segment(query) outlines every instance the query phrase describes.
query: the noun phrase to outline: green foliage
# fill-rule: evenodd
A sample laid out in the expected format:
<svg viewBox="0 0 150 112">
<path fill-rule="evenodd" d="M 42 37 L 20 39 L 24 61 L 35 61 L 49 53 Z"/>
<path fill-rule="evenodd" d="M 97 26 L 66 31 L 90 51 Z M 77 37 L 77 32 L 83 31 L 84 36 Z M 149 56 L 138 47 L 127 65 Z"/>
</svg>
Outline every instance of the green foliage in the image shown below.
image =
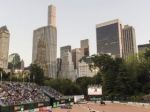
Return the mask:
<svg viewBox="0 0 150 112">
<path fill-rule="evenodd" d="M 52 79 L 44 77 L 44 73 L 40 66 L 33 64 L 30 65 L 30 73 L 29 78 L 27 74 L 25 81 L 28 81 L 28 79 L 32 82 L 34 82 L 40 85 L 43 85 L 50 86 L 55 89 L 59 91 L 65 95 L 75 95 L 82 94 L 87 95 L 87 89 L 88 85 L 97 84 L 101 84 L 103 87 L 103 92 L 104 98 L 109 99 L 131 100 L 138 101 L 142 99 L 142 95 L 145 95 L 150 93 L 150 48 L 149 48 L 142 54 L 140 54 L 138 58 L 134 56 L 129 57 L 127 61 L 121 58 L 113 58 L 109 55 L 105 54 L 97 55 L 93 55 L 90 57 L 90 61 L 89 65 L 90 69 L 97 69 L 99 70 L 97 74 L 93 77 L 82 77 L 78 78 L 75 82 L 73 82 L 67 79 Z M 4 76 L 3 76 L 5 80 L 8 80 L 10 75 L 5 73 L 3 70 L 3 72 Z M 86 56 L 81 59 L 86 62 Z M 16 77 L 12 77 L 13 80 L 17 80 Z M 22 81 L 21 77 L 19 80 Z M 0 69 L 1 72 L 2 70 L 3 69 Z M 89 56 L 88 59 L 89 61 Z"/>
<path fill-rule="evenodd" d="M 8 68 L 11 69 L 20 69 L 21 67 L 21 62 L 19 54 L 15 53 L 14 53 L 9 56 L 10 60 L 8 64 Z"/>
<path fill-rule="evenodd" d="M 0 70 L 0 76 L 2 72 L 2 80 L 4 81 L 8 81 L 9 79 L 9 74 L 5 72 L 1 67 Z"/>
<path fill-rule="evenodd" d="M 92 78 L 90 77 L 80 77 L 82 78 L 78 78 L 76 81 L 76 84 L 80 86 L 81 88 L 82 95 L 83 94 L 87 95 L 87 89 L 88 85 L 91 85 L 92 83 Z"/>
<path fill-rule="evenodd" d="M 31 64 L 30 67 L 30 76 L 29 77 L 31 78 L 29 78 L 31 82 L 34 82 L 40 85 L 43 85 L 44 75 L 43 69 L 39 66 L 35 64 Z"/>
<path fill-rule="evenodd" d="M 101 84 L 102 82 L 102 75 L 103 74 L 99 73 L 98 74 L 93 77 L 94 78 L 90 77 L 81 77 L 76 80 L 76 82 L 72 82 L 71 80 L 65 79 L 51 79 L 45 78 L 44 83 L 44 85 L 49 86 L 57 90 L 58 91 L 59 91 L 65 95 L 80 95 L 82 94 L 87 95 L 87 89 L 88 85 L 95 84 Z"/>
<path fill-rule="evenodd" d="M 102 84 L 103 83 L 102 74 L 101 72 L 98 72 L 97 75 L 95 75 L 92 79 L 92 84 Z"/>
<path fill-rule="evenodd" d="M 144 54 L 145 59 L 150 59 L 150 44 L 148 48 L 146 48 L 146 52 L 145 50 Z"/>
<path fill-rule="evenodd" d="M 93 63 L 91 63 L 90 67 L 93 68 L 98 67 L 100 71 L 101 70 L 103 72 L 109 71 L 107 70 L 109 69 L 113 66 L 111 66 L 113 63 L 113 59 L 111 58 L 112 57 L 106 54 L 101 54 L 103 55 L 98 56 L 100 55 L 93 55 L 92 54 L 91 59 Z"/>
<path fill-rule="evenodd" d="M 81 91 L 81 90 L 80 86 L 79 86 L 70 80 L 66 79 L 47 79 L 49 80 L 45 80 L 44 83 L 46 85 L 51 87 L 64 94 L 65 95 L 78 95 L 82 94 Z"/>
<path fill-rule="evenodd" d="M 91 68 L 99 68 L 99 73 L 101 73 L 101 79 L 99 79 L 99 83 L 101 83 L 103 87 L 103 90 L 104 96 L 108 96 L 109 98 L 122 97 L 139 96 L 142 94 L 148 94 L 150 91 L 150 49 L 147 49 L 145 53 L 138 58 L 136 56 L 132 56 L 127 59 L 126 61 L 121 58 L 113 58 L 110 56 L 106 54 L 96 55 L 92 55 L 91 58 L 92 62 L 90 65 Z M 139 98 L 134 98 L 137 99 Z"/>
<path fill-rule="evenodd" d="M 150 82 L 146 83 L 143 87 L 143 92 L 146 94 L 150 94 Z"/>
</svg>

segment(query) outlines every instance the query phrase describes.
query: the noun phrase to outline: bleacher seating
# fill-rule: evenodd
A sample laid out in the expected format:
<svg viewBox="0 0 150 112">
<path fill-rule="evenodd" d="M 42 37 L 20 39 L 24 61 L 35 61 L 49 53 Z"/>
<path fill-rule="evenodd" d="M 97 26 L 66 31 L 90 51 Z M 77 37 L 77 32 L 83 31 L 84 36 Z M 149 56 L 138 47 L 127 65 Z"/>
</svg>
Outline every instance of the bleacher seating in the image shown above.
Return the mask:
<svg viewBox="0 0 150 112">
<path fill-rule="evenodd" d="M 2 82 L 0 85 L 0 105 L 4 106 L 13 105 L 32 103 L 39 102 L 49 101 L 49 97 L 46 96 L 41 89 L 41 87 L 33 83 L 29 83 L 13 82 Z"/>
</svg>

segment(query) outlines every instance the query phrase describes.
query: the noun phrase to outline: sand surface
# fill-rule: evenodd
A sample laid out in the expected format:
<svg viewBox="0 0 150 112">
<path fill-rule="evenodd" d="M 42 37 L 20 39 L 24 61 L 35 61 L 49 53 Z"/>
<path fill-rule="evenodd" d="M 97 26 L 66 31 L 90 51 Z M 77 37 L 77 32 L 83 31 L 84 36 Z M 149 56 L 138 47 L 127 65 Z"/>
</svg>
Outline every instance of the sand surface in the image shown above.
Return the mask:
<svg viewBox="0 0 150 112">
<path fill-rule="evenodd" d="M 58 108 L 52 109 L 52 112 L 90 112 L 90 110 L 95 110 L 95 112 L 150 112 L 150 107 L 134 106 L 119 104 L 109 104 L 103 105 L 91 103 L 92 104 L 77 104 L 73 105 L 72 109 L 64 109 Z"/>
</svg>

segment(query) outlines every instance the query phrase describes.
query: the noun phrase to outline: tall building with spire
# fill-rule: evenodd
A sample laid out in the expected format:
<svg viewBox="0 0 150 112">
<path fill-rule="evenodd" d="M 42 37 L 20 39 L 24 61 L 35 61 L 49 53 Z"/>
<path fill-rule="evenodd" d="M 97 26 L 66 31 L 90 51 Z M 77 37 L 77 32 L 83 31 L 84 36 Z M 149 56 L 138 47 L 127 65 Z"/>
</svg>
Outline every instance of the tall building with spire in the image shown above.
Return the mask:
<svg viewBox="0 0 150 112">
<path fill-rule="evenodd" d="M 48 6 L 48 25 L 56 26 L 56 7 L 52 5 Z"/>
<path fill-rule="evenodd" d="M 39 64 L 44 71 L 44 75 L 50 78 L 56 78 L 57 70 L 56 71 L 57 67 L 57 36 L 56 19 L 56 7 L 52 5 L 51 5 L 49 6 L 48 7 L 48 25 L 43 27 L 37 28 L 39 29 L 34 30 L 33 35 L 33 44 L 32 59 L 32 63 Z"/>
<path fill-rule="evenodd" d="M 2 26 L 4 27 L 0 27 L 0 68 L 7 69 L 8 67 L 8 60 L 9 46 L 9 42 L 10 34 L 6 26 Z"/>
</svg>

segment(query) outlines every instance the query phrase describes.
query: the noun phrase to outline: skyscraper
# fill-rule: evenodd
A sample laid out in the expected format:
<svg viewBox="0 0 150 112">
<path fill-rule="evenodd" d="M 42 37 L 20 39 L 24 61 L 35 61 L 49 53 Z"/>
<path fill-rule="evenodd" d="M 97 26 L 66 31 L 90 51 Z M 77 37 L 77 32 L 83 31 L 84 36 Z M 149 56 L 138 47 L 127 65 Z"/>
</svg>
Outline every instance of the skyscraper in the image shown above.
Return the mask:
<svg viewBox="0 0 150 112">
<path fill-rule="evenodd" d="M 87 39 L 83 40 L 82 41 L 81 39 L 80 44 L 82 50 L 83 48 L 84 56 L 89 56 L 89 40 Z"/>
<path fill-rule="evenodd" d="M 57 78 L 60 78 L 62 74 L 61 73 L 62 60 L 61 58 L 57 58 Z"/>
<path fill-rule="evenodd" d="M 97 69 L 95 70 L 93 69 L 92 71 L 89 67 L 89 63 L 87 62 L 81 61 L 79 64 L 78 73 L 78 77 L 92 77 L 97 74 Z"/>
<path fill-rule="evenodd" d="M 83 49 L 79 48 L 75 48 L 77 49 L 73 49 L 72 52 L 72 60 L 74 65 L 74 69 L 78 69 L 79 61 L 84 55 Z"/>
<path fill-rule="evenodd" d="M 122 46 L 123 54 L 123 58 L 126 59 L 130 56 L 132 56 L 136 54 L 137 54 L 138 50 L 137 52 L 136 38 L 135 33 L 135 29 L 131 26 L 125 25 L 123 29 L 122 30 Z"/>
<path fill-rule="evenodd" d="M 122 26 L 121 22 L 117 19 L 115 20 L 114 20 L 106 22 L 99 24 L 96 25 L 96 29 L 97 43 L 97 53 L 102 54 L 107 54 L 107 53 L 112 55 L 113 56 L 118 57 L 122 57 L 122 47 L 121 38 Z"/>
<path fill-rule="evenodd" d="M 48 25 L 56 26 L 56 7 L 52 5 L 48 6 Z"/>
<path fill-rule="evenodd" d="M 60 50 L 61 54 L 60 54 L 62 62 L 61 67 L 61 72 L 62 76 L 60 77 L 69 79 L 74 80 L 75 75 L 74 66 L 72 60 L 71 46 L 68 45 L 68 46 L 61 47 Z"/>
<path fill-rule="evenodd" d="M 56 19 L 56 10 L 55 6 L 51 5 L 48 8 L 48 25 L 34 30 L 33 39 L 33 44 L 32 59 L 32 63 L 34 63 L 40 65 L 42 69 L 43 68 L 45 76 L 52 78 L 56 78 L 57 70 L 56 71 L 57 65 L 57 36 Z"/>
<path fill-rule="evenodd" d="M 64 46 L 60 48 L 60 56 L 62 59 L 67 52 L 71 52 L 71 46 L 69 45 L 65 46 Z"/>
<path fill-rule="evenodd" d="M 0 27 L 0 68 L 7 69 L 8 67 L 8 60 L 9 46 L 9 42 L 10 34 L 6 26 L 2 26 L 4 27 Z"/>
</svg>

